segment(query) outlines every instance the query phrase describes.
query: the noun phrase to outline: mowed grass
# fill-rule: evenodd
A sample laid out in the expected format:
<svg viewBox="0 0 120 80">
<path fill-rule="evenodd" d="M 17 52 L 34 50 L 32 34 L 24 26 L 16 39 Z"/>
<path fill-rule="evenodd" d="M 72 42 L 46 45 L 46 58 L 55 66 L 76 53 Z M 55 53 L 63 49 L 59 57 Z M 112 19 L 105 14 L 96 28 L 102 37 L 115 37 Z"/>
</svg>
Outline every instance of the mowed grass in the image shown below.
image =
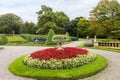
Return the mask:
<svg viewBox="0 0 120 80">
<path fill-rule="evenodd" d="M 62 79 L 60 80 L 68 79 L 66 80 L 71 79 L 75 80 L 75 79 L 87 77 L 95 74 L 104 69 L 107 65 L 107 60 L 102 56 L 97 54 L 97 56 L 95 60 L 94 61 L 82 66 L 75 68 L 63 70 L 57 70 L 41 69 L 29 67 L 25 65 L 24 66 L 23 60 L 25 56 L 20 57 L 15 60 L 9 65 L 9 69 L 13 74 L 25 77 L 29 77 L 38 79 L 42 80 L 41 79 L 53 80 Z"/>
<path fill-rule="evenodd" d="M 25 42 L 28 41 L 20 36 L 7 36 L 8 42 L 13 42 L 18 41 Z"/>
</svg>

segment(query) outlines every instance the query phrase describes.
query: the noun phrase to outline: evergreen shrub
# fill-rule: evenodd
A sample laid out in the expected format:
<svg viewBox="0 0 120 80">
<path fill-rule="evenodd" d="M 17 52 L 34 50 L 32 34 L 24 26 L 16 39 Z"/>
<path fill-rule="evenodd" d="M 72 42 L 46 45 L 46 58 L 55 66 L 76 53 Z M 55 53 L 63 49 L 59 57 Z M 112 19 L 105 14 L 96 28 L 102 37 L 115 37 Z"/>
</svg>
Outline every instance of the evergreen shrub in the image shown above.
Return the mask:
<svg viewBox="0 0 120 80">
<path fill-rule="evenodd" d="M 2 35 L 0 40 L 0 44 L 3 45 L 8 43 L 8 40 L 6 36 L 4 35 Z"/>
</svg>

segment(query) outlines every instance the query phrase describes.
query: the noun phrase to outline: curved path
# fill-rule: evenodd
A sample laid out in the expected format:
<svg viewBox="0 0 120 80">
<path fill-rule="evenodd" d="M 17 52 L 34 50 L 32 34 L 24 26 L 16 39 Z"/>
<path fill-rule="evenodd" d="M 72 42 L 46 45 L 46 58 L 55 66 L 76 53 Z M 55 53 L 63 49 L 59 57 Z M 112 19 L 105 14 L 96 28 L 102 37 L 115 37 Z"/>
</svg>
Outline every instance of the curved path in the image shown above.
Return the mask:
<svg viewBox="0 0 120 80">
<path fill-rule="evenodd" d="M 47 48 L 49 47 L 40 47 L 42 46 L 38 47 L 22 46 L 4 46 L 4 49 L 2 50 L 0 50 L 0 80 L 35 80 L 37 79 L 25 78 L 18 76 L 13 75 L 8 69 L 9 64 L 16 58 L 20 56 L 24 55 L 28 53 L 32 53 L 34 51 Z M 83 79 L 78 79 L 81 80 L 120 80 L 120 53 L 106 51 L 100 50 L 88 49 L 92 51 L 100 54 L 107 58 L 109 63 L 107 68 L 99 73 L 93 76 Z M 67 46 L 73 46 L 73 47 L 77 46 L 83 42 L 77 41 L 69 44 L 64 45 L 64 47 Z"/>
<path fill-rule="evenodd" d="M 104 56 L 108 61 L 108 65 L 107 68 L 106 68 L 102 71 L 93 76 L 87 78 L 81 79 L 78 80 L 120 80 L 120 53 L 107 51 L 101 50 L 89 49 L 89 50 Z"/>
</svg>

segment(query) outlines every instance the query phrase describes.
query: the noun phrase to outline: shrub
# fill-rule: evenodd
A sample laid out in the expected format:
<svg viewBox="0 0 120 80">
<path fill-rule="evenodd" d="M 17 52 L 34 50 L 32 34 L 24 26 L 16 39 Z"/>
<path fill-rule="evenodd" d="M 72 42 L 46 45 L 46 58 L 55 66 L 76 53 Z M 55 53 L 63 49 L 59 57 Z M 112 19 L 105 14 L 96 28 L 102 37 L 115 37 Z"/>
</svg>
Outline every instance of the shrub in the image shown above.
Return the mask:
<svg viewBox="0 0 120 80">
<path fill-rule="evenodd" d="M 6 36 L 4 35 L 2 35 L 0 40 L 0 44 L 3 45 L 9 42 L 8 41 L 8 40 Z"/>
<path fill-rule="evenodd" d="M 72 42 L 73 41 L 77 41 L 78 39 L 78 37 L 71 37 Z"/>
<path fill-rule="evenodd" d="M 33 35 L 33 38 L 34 40 L 37 39 L 46 41 L 47 36 L 45 35 Z"/>
<path fill-rule="evenodd" d="M 53 44 L 52 37 L 54 36 L 54 32 L 51 28 L 48 33 L 47 38 L 45 44 L 48 45 Z"/>
<path fill-rule="evenodd" d="M 22 37 L 27 40 L 30 41 L 32 41 L 36 39 L 44 41 L 46 40 L 46 35 L 38 35 L 26 34 L 21 34 L 21 38 Z"/>
<path fill-rule="evenodd" d="M 66 35 L 54 35 L 52 38 L 53 41 L 65 41 L 66 40 L 67 42 L 68 38 Z"/>
<path fill-rule="evenodd" d="M 30 34 L 21 34 L 21 38 L 22 37 L 28 41 L 29 41 L 33 40 L 33 36 Z"/>
<path fill-rule="evenodd" d="M 68 41 L 71 41 L 71 38 L 68 32 L 65 33 L 65 34 L 67 37 Z"/>
<path fill-rule="evenodd" d="M 85 46 L 90 46 L 88 47 L 93 46 L 93 41 L 92 40 L 88 40 L 85 42 Z"/>
</svg>

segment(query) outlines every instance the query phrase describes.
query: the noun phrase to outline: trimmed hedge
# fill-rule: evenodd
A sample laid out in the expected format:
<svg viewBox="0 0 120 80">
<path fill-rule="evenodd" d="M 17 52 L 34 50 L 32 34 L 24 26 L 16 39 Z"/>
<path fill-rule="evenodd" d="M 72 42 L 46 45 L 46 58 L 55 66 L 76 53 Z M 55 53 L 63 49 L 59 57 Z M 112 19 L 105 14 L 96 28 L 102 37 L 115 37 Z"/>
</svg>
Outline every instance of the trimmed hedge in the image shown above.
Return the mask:
<svg viewBox="0 0 120 80">
<path fill-rule="evenodd" d="M 75 80 L 76 79 L 87 77 L 95 74 L 104 69 L 107 65 L 107 60 L 102 56 L 97 54 L 96 57 L 96 59 L 94 61 L 82 66 L 75 68 L 63 70 L 57 70 L 41 69 L 29 67 L 25 65 L 24 65 L 23 61 L 25 57 L 26 56 L 22 56 L 13 61 L 9 66 L 9 70 L 16 75 L 22 76 L 25 77 L 29 77 L 39 79 L 37 78 L 41 79 L 54 80 L 59 79 L 63 80 L 66 79 L 70 80 L 71 79 Z"/>
<path fill-rule="evenodd" d="M 46 35 L 39 35 L 27 34 L 21 34 L 21 38 L 22 37 L 27 40 L 30 41 L 37 39 L 44 40 L 45 41 L 47 37 Z"/>
<path fill-rule="evenodd" d="M 71 41 L 76 41 L 80 39 L 77 37 L 71 37 Z"/>
<path fill-rule="evenodd" d="M 51 28 L 48 33 L 47 38 L 45 44 L 48 45 L 54 44 L 52 40 L 52 38 L 54 35 L 55 34 L 53 30 Z"/>
</svg>

